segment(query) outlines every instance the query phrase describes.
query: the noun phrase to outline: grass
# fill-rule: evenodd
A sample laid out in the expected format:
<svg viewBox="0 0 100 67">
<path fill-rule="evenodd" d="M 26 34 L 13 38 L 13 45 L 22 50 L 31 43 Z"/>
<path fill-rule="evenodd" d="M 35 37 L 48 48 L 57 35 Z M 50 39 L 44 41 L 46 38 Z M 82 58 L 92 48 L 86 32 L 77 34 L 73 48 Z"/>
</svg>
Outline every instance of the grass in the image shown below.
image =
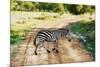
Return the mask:
<svg viewBox="0 0 100 67">
<path fill-rule="evenodd" d="M 94 21 L 85 22 L 87 21 L 82 21 L 70 24 L 70 29 L 80 37 L 81 36 L 83 36 L 85 41 L 83 41 L 84 45 L 86 50 L 94 54 L 95 54 L 95 21 L 93 20 Z"/>
<path fill-rule="evenodd" d="M 24 36 L 25 32 L 28 32 L 32 30 L 32 28 L 41 28 L 41 24 L 42 26 L 43 24 L 53 22 L 51 21 L 55 20 L 59 18 L 59 14 L 57 13 L 52 13 L 52 14 L 48 12 L 43 13 L 45 12 L 25 12 L 15 11 L 11 11 L 11 37 L 10 35 L 11 39 L 11 44 L 18 44 L 16 43 L 20 42 L 24 40 Z"/>
</svg>

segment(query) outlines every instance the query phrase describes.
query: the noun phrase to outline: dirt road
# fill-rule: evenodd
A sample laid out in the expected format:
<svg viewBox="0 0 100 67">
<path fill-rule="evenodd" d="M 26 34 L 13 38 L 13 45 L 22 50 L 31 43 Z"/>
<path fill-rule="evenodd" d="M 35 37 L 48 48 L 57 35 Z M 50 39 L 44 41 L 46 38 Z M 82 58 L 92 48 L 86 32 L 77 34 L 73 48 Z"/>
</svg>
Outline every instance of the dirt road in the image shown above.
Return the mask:
<svg viewBox="0 0 100 67">
<path fill-rule="evenodd" d="M 77 39 L 73 39 L 71 40 L 73 41 L 69 42 L 65 39 L 63 39 L 59 40 L 59 51 L 61 52 L 57 53 L 53 52 L 55 51 L 51 51 L 51 50 L 53 46 L 53 44 L 51 43 L 44 43 L 49 45 L 47 46 L 51 52 L 51 53 L 48 54 L 44 48 L 42 47 L 41 46 L 38 50 L 38 55 L 34 55 L 34 51 L 35 47 L 33 43 L 34 38 L 36 34 L 40 29 L 33 29 L 32 32 L 28 32 L 27 36 L 26 37 L 26 41 L 22 44 L 18 46 L 16 50 L 17 52 L 16 56 L 15 58 L 11 60 L 11 67 L 27 66 L 34 65 L 48 64 L 52 64 L 65 63 L 80 62 L 93 61 L 94 58 L 92 57 L 90 53 L 85 50 L 82 46 L 82 45 Z M 51 23 L 45 24 L 42 25 L 41 28 L 61 28 L 69 24 L 69 23 L 79 21 L 83 19 L 75 19 L 80 17 L 75 17 L 77 18 L 68 19 L 64 19 L 60 21 L 59 20 L 54 23 L 53 21 L 51 25 Z M 31 38 L 30 42 L 28 44 L 28 40 Z"/>
</svg>

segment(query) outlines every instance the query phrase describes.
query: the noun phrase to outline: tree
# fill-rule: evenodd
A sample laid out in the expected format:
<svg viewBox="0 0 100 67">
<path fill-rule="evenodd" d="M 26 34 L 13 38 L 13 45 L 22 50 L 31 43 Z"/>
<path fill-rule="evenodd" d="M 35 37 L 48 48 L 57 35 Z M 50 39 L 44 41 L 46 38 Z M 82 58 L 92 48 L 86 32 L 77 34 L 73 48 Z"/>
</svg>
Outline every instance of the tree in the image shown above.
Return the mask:
<svg viewBox="0 0 100 67">
<path fill-rule="evenodd" d="M 24 6 L 25 9 L 29 11 L 33 11 L 35 8 L 34 4 L 31 2 L 24 2 L 23 6 Z"/>
<path fill-rule="evenodd" d="M 50 3 L 36 2 L 23 1 L 19 1 L 11 0 L 11 10 L 22 11 L 41 11 L 52 12 L 56 12 L 62 14 L 66 12 L 67 12 L 77 15 L 79 14 L 90 13 L 92 14 L 95 10 L 95 6 L 89 5 L 82 5 L 68 4 L 54 3 Z"/>
<path fill-rule="evenodd" d="M 93 13 L 95 10 L 95 6 L 85 5 L 69 5 L 68 8 L 69 12 L 76 15 L 80 14 L 89 13 Z"/>
<path fill-rule="evenodd" d="M 64 7 L 63 4 L 57 4 L 57 9 L 55 11 L 61 14 L 62 14 L 66 11 L 64 11 Z"/>
<path fill-rule="evenodd" d="M 14 0 L 12 0 L 10 1 L 11 5 L 11 10 L 15 10 L 17 8 L 14 8 L 18 5 L 16 1 Z"/>
</svg>

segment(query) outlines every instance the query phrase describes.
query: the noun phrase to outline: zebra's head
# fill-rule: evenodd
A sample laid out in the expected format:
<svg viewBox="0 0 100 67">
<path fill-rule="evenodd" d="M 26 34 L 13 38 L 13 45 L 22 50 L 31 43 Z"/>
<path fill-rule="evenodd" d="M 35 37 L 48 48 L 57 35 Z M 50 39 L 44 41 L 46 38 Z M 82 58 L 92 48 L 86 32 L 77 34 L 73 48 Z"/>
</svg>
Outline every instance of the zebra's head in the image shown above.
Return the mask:
<svg viewBox="0 0 100 67">
<path fill-rule="evenodd" d="M 68 28 L 67 32 L 66 37 L 70 43 L 70 41 L 71 41 L 73 37 L 72 33 Z"/>
</svg>

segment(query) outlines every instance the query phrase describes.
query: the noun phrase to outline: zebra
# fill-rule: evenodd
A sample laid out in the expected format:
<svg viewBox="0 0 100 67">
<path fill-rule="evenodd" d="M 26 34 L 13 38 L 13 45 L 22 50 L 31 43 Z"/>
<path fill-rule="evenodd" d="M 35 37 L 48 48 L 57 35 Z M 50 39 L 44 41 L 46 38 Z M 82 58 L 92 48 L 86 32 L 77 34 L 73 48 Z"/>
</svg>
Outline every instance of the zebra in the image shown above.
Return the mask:
<svg viewBox="0 0 100 67">
<path fill-rule="evenodd" d="M 58 45 L 58 40 L 63 37 L 67 38 L 69 42 L 70 42 L 72 38 L 71 31 L 68 29 L 63 28 L 59 29 L 52 29 L 42 30 L 38 32 L 34 40 L 34 44 L 36 48 L 35 49 L 34 53 L 35 53 L 36 56 L 37 54 L 37 49 L 39 45 L 40 47 L 40 45 L 44 47 L 49 54 L 51 52 L 44 46 L 44 42 L 53 42 L 54 44 L 54 48 L 51 50 L 56 50 L 57 53 L 59 53 L 58 49 L 57 51 Z"/>
</svg>

